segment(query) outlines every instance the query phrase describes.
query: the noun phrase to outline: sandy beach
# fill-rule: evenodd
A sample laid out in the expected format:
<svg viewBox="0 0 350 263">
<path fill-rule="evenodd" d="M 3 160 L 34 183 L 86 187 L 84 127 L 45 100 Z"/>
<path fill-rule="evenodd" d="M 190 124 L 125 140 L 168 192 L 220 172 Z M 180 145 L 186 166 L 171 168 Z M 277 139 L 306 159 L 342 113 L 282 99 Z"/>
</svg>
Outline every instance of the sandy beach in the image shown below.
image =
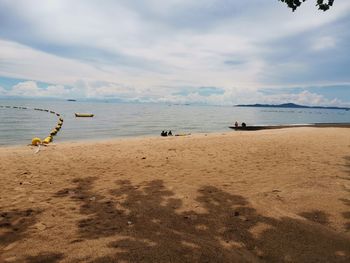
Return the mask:
<svg viewBox="0 0 350 263">
<path fill-rule="evenodd" d="M 179 137 L 122 139 L 111 141 L 52 144 L 35 154 L 35 148 L 30 146 L 0 148 L 0 262 L 350 262 L 350 128 L 295 128 L 290 129 L 191 135 Z"/>
</svg>

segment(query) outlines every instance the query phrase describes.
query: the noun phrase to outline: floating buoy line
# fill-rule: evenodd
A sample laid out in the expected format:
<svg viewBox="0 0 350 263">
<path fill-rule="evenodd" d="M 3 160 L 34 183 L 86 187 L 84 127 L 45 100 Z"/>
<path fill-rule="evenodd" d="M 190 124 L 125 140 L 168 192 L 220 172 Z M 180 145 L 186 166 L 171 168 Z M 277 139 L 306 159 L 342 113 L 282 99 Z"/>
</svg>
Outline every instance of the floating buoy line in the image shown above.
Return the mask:
<svg viewBox="0 0 350 263">
<path fill-rule="evenodd" d="M 63 125 L 63 121 L 64 121 L 60 114 L 54 111 L 46 109 L 36 108 L 32 108 L 16 106 L 4 106 L 0 105 L 0 108 L 9 108 L 27 110 L 33 110 L 47 112 L 56 116 L 59 117 L 58 120 L 57 124 L 50 132 L 47 137 L 46 136 L 43 140 L 38 137 L 33 137 L 30 145 L 35 146 L 39 146 L 38 151 L 37 149 L 36 154 L 40 149 L 40 145 L 47 145 L 52 142 L 53 142 L 53 137 L 56 136 L 62 127 Z"/>
</svg>

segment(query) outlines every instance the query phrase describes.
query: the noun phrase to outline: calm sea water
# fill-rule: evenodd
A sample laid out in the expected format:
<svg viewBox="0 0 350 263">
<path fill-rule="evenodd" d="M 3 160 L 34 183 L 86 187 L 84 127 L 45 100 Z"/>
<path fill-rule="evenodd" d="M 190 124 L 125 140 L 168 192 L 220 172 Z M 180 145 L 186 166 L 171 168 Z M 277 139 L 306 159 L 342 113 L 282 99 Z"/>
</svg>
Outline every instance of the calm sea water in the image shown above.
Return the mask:
<svg viewBox="0 0 350 263">
<path fill-rule="evenodd" d="M 293 124 L 350 122 L 350 111 L 340 110 L 307 109 L 249 108 L 205 106 L 166 105 L 146 104 L 134 104 L 91 102 L 81 102 L 29 100 L 0 100 L 0 105 L 19 106 L 31 108 L 40 108 L 52 110 L 61 114 L 64 119 L 63 127 L 55 138 L 55 142 L 94 139 L 104 139 L 133 136 L 144 136 L 159 135 L 162 130 L 171 130 L 175 133 L 199 133 L 229 131 L 229 126 L 237 120 L 252 125 Z M 26 110 L 0 107 L 0 145 L 15 145 L 28 144 L 33 137 L 45 138 L 57 122 L 59 118 L 53 114 L 30 109 Z M 74 112 L 92 113 L 96 115 L 92 118 L 75 118 Z"/>
</svg>

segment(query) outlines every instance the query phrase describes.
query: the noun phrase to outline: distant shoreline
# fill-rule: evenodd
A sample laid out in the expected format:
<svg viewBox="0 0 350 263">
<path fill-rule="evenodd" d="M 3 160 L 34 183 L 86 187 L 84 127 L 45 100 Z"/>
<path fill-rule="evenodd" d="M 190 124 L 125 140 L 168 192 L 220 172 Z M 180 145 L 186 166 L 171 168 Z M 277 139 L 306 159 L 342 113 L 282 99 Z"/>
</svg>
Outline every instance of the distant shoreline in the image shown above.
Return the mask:
<svg viewBox="0 0 350 263">
<path fill-rule="evenodd" d="M 250 107 L 269 108 L 289 108 L 308 109 L 325 109 L 344 110 L 349 111 L 350 109 L 350 108 L 346 107 L 339 107 L 331 106 L 333 107 L 321 106 L 312 106 L 300 105 L 292 103 L 286 103 L 282 104 L 275 104 L 277 105 L 271 104 L 243 104 L 235 105 L 235 107 Z"/>
</svg>

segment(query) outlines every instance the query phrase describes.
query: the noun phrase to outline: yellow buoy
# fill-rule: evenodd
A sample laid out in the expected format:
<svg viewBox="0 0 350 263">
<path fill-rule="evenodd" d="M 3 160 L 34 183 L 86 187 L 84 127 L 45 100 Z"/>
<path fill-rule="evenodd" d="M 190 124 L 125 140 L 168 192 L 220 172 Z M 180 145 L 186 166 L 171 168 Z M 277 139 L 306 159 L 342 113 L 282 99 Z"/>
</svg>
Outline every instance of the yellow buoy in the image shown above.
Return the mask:
<svg viewBox="0 0 350 263">
<path fill-rule="evenodd" d="M 41 139 L 36 137 L 32 139 L 32 145 L 35 146 L 39 146 L 37 145 L 41 144 Z"/>
<path fill-rule="evenodd" d="M 48 143 L 52 142 L 52 136 L 49 136 L 45 138 L 42 143 L 45 144 L 50 144 Z"/>
</svg>

